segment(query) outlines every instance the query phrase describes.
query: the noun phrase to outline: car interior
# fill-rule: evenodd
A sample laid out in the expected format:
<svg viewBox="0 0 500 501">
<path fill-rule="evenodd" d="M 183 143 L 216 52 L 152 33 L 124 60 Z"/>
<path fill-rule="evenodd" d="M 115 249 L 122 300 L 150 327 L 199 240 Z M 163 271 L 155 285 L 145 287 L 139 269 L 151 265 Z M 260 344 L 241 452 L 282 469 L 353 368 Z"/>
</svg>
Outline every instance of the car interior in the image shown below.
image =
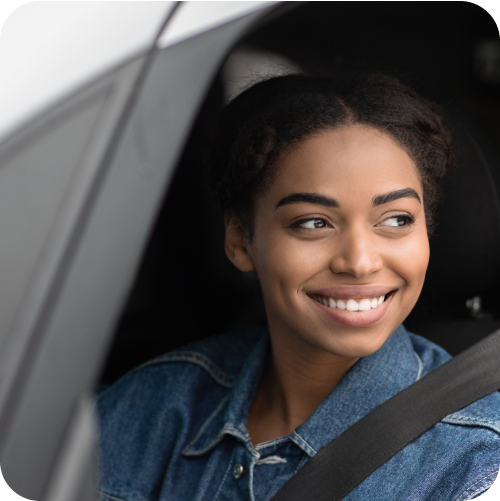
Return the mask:
<svg viewBox="0 0 500 501">
<path fill-rule="evenodd" d="M 239 40 L 216 75 L 200 109 L 147 243 L 134 283 L 115 329 L 114 338 L 100 377 L 100 384 L 109 385 L 135 366 L 175 348 L 215 334 L 245 326 L 266 325 L 265 313 L 256 276 L 237 271 L 226 258 L 223 246 L 224 230 L 222 214 L 212 201 L 203 170 L 203 159 L 210 133 L 225 102 L 251 83 L 270 76 L 298 71 L 314 75 L 333 76 L 351 69 L 379 70 L 396 75 L 442 105 L 452 128 L 455 146 L 455 160 L 443 186 L 444 197 L 438 211 L 436 230 L 430 238 L 431 259 L 421 299 L 404 324 L 408 329 L 437 343 L 454 355 L 500 328 L 500 231 L 500 157 L 497 150 L 500 138 L 500 45 L 496 23 L 483 8 L 468 2 L 312 2 L 295 4 L 254 27 Z"/>
</svg>

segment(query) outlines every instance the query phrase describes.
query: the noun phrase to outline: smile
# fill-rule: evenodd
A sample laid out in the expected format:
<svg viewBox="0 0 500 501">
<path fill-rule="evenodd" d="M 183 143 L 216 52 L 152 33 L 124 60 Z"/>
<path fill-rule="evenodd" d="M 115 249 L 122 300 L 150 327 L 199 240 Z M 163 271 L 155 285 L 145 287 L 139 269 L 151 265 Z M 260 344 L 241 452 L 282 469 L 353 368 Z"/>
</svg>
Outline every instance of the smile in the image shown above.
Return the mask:
<svg viewBox="0 0 500 501">
<path fill-rule="evenodd" d="M 371 298 L 351 299 L 347 298 L 339 299 L 341 298 L 335 299 L 330 297 L 313 294 L 310 297 L 314 300 L 323 305 L 333 309 L 336 308 L 341 310 L 345 310 L 353 312 L 360 311 L 368 311 L 371 309 L 375 309 L 383 303 L 385 299 L 384 295 L 379 297 Z"/>
<path fill-rule="evenodd" d="M 392 291 L 387 287 L 343 287 L 337 288 L 325 289 L 322 294 L 316 293 L 309 293 L 308 296 L 319 309 L 329 320 L 341 325 L 358 328 L 370 326 L 380 321 L 385 315 L 397 291 L 393 289 Z"/>
</svg>

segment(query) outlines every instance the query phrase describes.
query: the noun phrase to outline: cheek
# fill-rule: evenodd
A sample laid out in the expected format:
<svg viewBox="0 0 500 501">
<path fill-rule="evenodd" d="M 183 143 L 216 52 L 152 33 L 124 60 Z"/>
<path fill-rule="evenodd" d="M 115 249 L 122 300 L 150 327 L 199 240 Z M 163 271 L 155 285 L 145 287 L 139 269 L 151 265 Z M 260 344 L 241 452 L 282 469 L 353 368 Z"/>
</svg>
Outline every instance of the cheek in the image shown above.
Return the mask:
<svg viewBox="0 0 500 501">
<path fill-rule="evenodd" d="M 392 270 L 402 277 L 405 281 L 407 290 L 412 293 L 411 296 L 415 296 L 414 301 L 417 299 L 423 285 L 429 260 L 429 245 L 427 233 L 420 231 L 401 239 L 398 245 L 393 245 L 388 248 L 389 263 Z"/>
<path fill-rule="evenodd" d="M 264 295 L 275 301 L 276 296 L 293 295 L 299 290 L 301 285 L 320 270 L 320 260 L 315 255 L 314 246 L 305 244 L 298 240 L 281 236 L 272 238 L 256 240 L 252 246 L 253 259 Z M 274 297 L 268 296 L 271 291 Z"/>
</svg>

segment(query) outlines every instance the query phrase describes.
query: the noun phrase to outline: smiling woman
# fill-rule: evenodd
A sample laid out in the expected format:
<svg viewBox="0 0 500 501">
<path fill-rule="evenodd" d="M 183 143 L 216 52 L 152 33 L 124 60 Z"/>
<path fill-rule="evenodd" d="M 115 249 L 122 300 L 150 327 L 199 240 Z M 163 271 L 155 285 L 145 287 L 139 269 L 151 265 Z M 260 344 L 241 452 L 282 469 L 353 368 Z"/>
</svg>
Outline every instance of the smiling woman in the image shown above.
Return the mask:
<svg viewBox="0 0 500 501">
<path fill-rule="evenodd" d="M 261 82 L 239 95 L 224 111 L 208 159 L 211 181 L 217 200 L 225 212 L 225 253 L 240 271 L 256 273 L 261 287 L 269 326 L 265 329 L 229 333 L 178 349 L 128 374 L 99 397 L 102 435 L 102 499 L 269 500 L 311 456 L 370 411 L 451 358 L 444 350 L 422 337 L 407 332 L 401 325 L 416 303 L 423 286 L 429 258 L 429 236 L 440 185 L 451 156 L 449 134 L 435 106 L 398 81 L 385 75 L 351 75 L 335 81 L 302 76 L 284 76 Z M 492 394 L 448 417 L 416 439 L 355 488 L 345 499 L 353 501 L 366 499 L 458 501 L 473 498 L 490 486 L 500 466 L 500 395 Z"/>
<path fill-rule="evenodd" d="M 226 251 L 231 261 L 243 272 L 256 270 L 262 288 L 271 338 L 274 370 L 268 371 L 250 409 L 248 428 L 254 444 L 288 434 L 307 419 L 356 361 L 377 351 L 408 315 L 415 304 L 422 288 L 429 257 L 422 177 L 415 162 L 403 148 L 397 134 L 388 133 L 392 126 L 410 144 L 408 133 L 410 126 L 424 137 L 409 150 L 417 159 L 426 135 L 442 146 L 433 152 L 446 160 L 449 149 L 447 134 L 438 116 L 425 101 L 393 79 L 379 75 L 349 78 L 337 83 L 299 76 L 288 76 L 260 83 L 236 99 L 228 108 L 220 142 L 226 141 L 233 116 L 241 116 L 241 108 L 262 106 L 254 115 L 260 122 L 244 121 L 233 142 L 251 142 L 258 158 L 258 140 L 267 149 L 273 144 L 259 172 L 253 171 L 253 188 L 233 201 L 220 197 L 226 213 Z M 218 154 L 212 165 L 216 173 L 225 164 L 228 170 L 241 168 L 245 157 L 240 149 L 241 158 L 221 164 Z M 427 175 L 428 190 L 433 194 L 428 211 L 431 216 L 437 190 Z M 215 147 L 215 151 L 235 151 L 228 148 Z M 259 136 L 261 130 L 267 131 L 264 142 Z M 428 122 L 418 123 L 425 114 Z M 308 380 L 315 381 L 313 391 Z"/>
</svg>

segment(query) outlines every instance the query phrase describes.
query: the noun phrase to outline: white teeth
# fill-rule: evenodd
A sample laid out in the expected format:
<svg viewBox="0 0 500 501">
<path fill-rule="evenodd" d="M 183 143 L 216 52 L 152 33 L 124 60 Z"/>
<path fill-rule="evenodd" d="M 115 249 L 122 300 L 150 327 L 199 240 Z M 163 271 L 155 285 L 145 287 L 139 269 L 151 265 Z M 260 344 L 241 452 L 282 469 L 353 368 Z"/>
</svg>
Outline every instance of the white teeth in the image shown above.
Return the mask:
<svg viewBox="0 0 500 501">
<path fill-rule="evenodd" d="M 358 300 L 350 299 L 335 299 L 324 296 L 316 295 L 311 295 L 312 299 L 330 308 L 337 308 L 342 310 L 355 311 L 368 311 L 377 307 L 384 302 L 385 296 L 381 296 L 378 298 L 367 298 Z"/>
<path fill-rule="evenodd" d="M 359 306 L 358 302 L 352 299 L 349 299 L 346 304 L 346 309 L 349 311 L 357 311 L 359 310 Z"/>
<path fill-rule="evenodd" d="M 360 310 L 358 311 L 367 311 L 371 309 L 371 301 L 368 299 L 362 299 L 359 303 L 358 309 Z"/>
</svg>

